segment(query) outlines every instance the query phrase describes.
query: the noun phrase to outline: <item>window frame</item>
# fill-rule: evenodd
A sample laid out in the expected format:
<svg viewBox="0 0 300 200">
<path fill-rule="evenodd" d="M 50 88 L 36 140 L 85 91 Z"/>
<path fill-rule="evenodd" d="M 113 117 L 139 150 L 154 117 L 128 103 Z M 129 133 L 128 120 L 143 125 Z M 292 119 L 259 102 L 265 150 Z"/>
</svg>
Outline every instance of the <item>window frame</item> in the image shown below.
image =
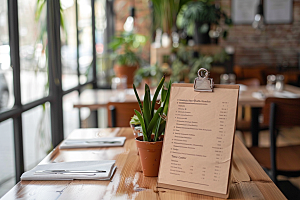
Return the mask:
<svg viewBox="0 0 300 200">
<path fill-rule="evenodd" d="M 13 73 L 13 85 L 15 102 L 13 107 L 0 113 L 0 123 L 8 119 L 13 119 L 15 167 L 16 182 L 20 181 L 20 177 L 24 171 L 24 161 L 22 113 L 48 102 L 50 103 L 51 129 L 52 143 L 53 147 L 57 146 L 64 138 L 63 121 L 63 96 L 77 90 L 79 94 L 86 85 L 92 84 L 93 88 L 97 88 L 96 54 L 95 25 L 95 0 L 91 0 L 92 14 L 92 31 L 93 61 L 92 65 L 93 73 L 93 78 L 82 85 L 79 81 L 77 86 L 64 91 L 62 88 L 62 75 L 61 52 L 60 25 L 60 0 L 47 0 L 47 35 L 49 43 L 48 44 L 48 62 L 49 72 L 48 76 L 49 82 L 49 95 L 31 102 L 22 105 L 21 97 L 20 68 L 20 58 L 19 51 L 20 47 L 19 38 L 18 2 L 18 0 L 7 0 L 8 12 L 8 17 L 9 39 L 11 62 Z M 78 15 L 78 5 L 77 0 L 74 0 L 76 8 L 77 50 L 77 71 L 78 81 L 80 77 L 79 64 L 79 46 Z M 112 18 L 113 12 L 108 13 L 107 19 Z M 114 27 L 107 27 L 107 32 L 111 32 Z M 112 5 L 112 1 L 106 0 L 106 4 Z M 55 67 L 56 74 L 53 74 L 53 70 Z M 79 121 L 80 119 L 80 110 L 79 112 Z"/>
</svg>

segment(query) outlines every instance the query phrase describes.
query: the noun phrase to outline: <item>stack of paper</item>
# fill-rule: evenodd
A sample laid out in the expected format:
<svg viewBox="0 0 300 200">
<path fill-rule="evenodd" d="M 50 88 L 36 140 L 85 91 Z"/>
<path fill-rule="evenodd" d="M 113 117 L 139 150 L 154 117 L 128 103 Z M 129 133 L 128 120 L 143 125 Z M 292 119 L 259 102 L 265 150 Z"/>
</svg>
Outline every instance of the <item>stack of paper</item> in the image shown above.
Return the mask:
<svg viewBox="0 0 300 200">
<path fill-rule="evenodd" d="M 68 139 L 63 141 L 59 148 L 62 149 L 79 148 L 98 147 L 110 147 L 123 146 L 126 139 L 126 137 L 100 137 L 102 138 L 84 139 Z"/>
<path fill-rule="evenodd" d="M 33 169 L 22 174 L 21 180 L 72 180 L 76 179 L 105 180 L 110 180 L 116 168 L 114 160 L 107 160 L 105 161 L 82 161 L 70 162 L 54 163 L 39 165 L 34 168 Z"/>
</svg>

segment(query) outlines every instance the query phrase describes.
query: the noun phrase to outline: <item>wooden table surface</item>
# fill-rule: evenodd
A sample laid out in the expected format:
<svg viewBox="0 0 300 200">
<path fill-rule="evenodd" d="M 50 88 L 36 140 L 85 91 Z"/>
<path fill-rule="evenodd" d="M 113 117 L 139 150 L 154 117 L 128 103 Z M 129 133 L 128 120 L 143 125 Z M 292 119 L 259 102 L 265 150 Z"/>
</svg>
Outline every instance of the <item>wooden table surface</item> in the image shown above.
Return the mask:
<svg viewBox="0 0 300 200">
<path fill-rule="evenodd" d="M 270 97 L 274 96 L 273 94 L 267 91 L 266 86 L 261 86 L 257 87 L 247 87 L 247 90 L 244 91 L 240 90 L 239 100 L 238 101 L 239 105 L 248 105 L 252 107 L 263 107 L 265 102 L 265 99 L 259 99 L 252 96 L 253 92 L 261 91 L 262 92 L 267 96 Z M 284 91 L 287 91 L 296 94 L 300 95 L 300 88 L 295 86 L 289 85 L 285 85 Z"/>
<path fill-rule="evenodd" d="M 119 90 L 114 90 L 94 89 L 85 89 L 81 94 L 78 101 L 74 103 L 74 107 L 79 108 L 85 107 L 89 108 L 93 110 L 106 106 L 110 101 L 129 102 L 135 102 L 137 101 L 133 91 L 133 89 Z M 273 96 L 267 91 L 265 86 L 258 87 L 247 87 L 247 90 L 244 91 L 240 90 L 239 101 L 239 105 L 248 105 L 252 107 L 264 107 L 264 99 L 258 99 L 252 96 L 253 92 L 261 91 L 270 96 Z M 289 85 L 285 85 L 285 90 L 300 95 L 300 88 L 293 86 Z M 144 93 L 144 91 L 139 89 L 138 92 L 141 97 Z M 152 94 L 154 93 L 152 90 Z"/>
<path fill-rule="evenodd" d="M 137 102 L 136 97 L 132 88 L 128 89 L 124 89 L 126 90 L 120 89 L 116 90 L 104 89 L 87 89 L 82 92 L 80 96 L 78 101 L 74 103 L 74 107 L 79 108 L 86 107 L 92 110 L 95 110 L 102 107 L 106 107 L 106 105 L 110 102 Z M 141 99 L 142 98 L 144 94 L 144 90 L 140 89 L 136 89 L 139 95 Z M 153 95 L 155 91 L 155 90 L 151 89 L 151 94 Z"/>
<path fill-rule="evenodd" d="M 182 199 L 186 200 L 199 199 L 220 199 L 217 198 L 184 192 L 160 188 L 156 188 L 157 177 L 145 177 L 144 178 L 131 128 L 116 128 L 112 129 L 78 129 L 72 132 L 69 137 L 73 139 L 92 138 L 110 136 L 126 136 L 127 139 L 123 147 L 97 148 L 60 150 L 56 147 L 40 164 L 52 162 L 80 161 L 87 160 L 116 160 L 117 169 L 111 181 L 82 180 L 66 181 L 21 181 L 14 187 L 2 198 L 3 200 L 12 199 L 76 199 L 84 199 L 88 200 L 99 199 L 158 199 L 162 200 L 167 199 Z M 232 183 L 230 189 L 230 199 L 286 199 L 280 191 L 270 179 L 238 138 L 236 138 L 233 152 Z"/>
</svg>

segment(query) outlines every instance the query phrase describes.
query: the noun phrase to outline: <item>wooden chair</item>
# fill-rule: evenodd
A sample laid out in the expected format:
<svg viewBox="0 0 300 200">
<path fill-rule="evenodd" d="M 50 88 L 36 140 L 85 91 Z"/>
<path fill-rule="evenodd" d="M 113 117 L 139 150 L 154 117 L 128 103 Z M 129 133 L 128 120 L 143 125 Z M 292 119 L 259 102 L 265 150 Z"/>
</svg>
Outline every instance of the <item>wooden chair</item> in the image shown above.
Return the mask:
<svg viewBox="0 0 300 200">
<path fill-rule="evenodd" d="M 244 132 L 251 131 L 251 107 L 247 106 L 239 106 L 239 111 L 236 126 L 236 130 L 238 130 L 242 132 L 244 135 Z M 236 81 L 237 84 L 242 84 L 248 86 L 254 87 L 258 87 L 260 86 L 260 82 L 259 79 L 255 78 L 248 78 L 250 79 L 245 79 Z M 260 130 L 266 130 L 268 129 L 268 125 L 260 124 Z"/>
<path fill-rule="evenodd" d="M 135 114 L 134 109 L 140 111 L 140 109 L 138 103 L 139 102 L 109 102 L 107 105 L 107 111 L 108 123 L 108 127 L 130 127 L 129 121 L 130 122 L 132 116 Z M 155 109 L 158 109 L 160 105 L 161 104 L 156 104 Z"/>
<path fill-rule="evenodd" d="M 234 71 L 236 75 L 237 80 L 248 79 L 255 78 L 259 80 L 260 84 L 264 85 L 265 83 L 266 85 L 266 77 L 264 77 L 264 70 L 269 67 L 265 65 L 246 66 L 243 66 L 245 67 L 240 66 L 236 65 L 235 67 L 234 65 Z"/>
<path fill-rule="evenodd" d="M 300 98 L 295 99 L 281 98 L 267 98 L 263 110 L 264 119 L 264 123 L 269 123 L 270 131 L 270 147 L 254 147 L 248 148 L 252 154 L 261 165 L 263 167 L 270 170 L 270 175 L 275 184 L 277 184 L 277 175 L 283 175 L 289 177 L 295 177 L 300 176 L 300 145 L 295 145 L 280 147 L 276 147 L 276 138 L 278 134 L 279 127 L 285 127 L 300 126 Z"/>
<path fill-rule="evenodd" d="M 108 127 L 130 127 L 129 121 L 130 122 L 132 116 L 135 114 L 134 109 L 140 111 L 140 109 L 138 103 L 139 102 L 109 102 L 107 105 L 107 111 L 108 123 Z"/>
</svg>

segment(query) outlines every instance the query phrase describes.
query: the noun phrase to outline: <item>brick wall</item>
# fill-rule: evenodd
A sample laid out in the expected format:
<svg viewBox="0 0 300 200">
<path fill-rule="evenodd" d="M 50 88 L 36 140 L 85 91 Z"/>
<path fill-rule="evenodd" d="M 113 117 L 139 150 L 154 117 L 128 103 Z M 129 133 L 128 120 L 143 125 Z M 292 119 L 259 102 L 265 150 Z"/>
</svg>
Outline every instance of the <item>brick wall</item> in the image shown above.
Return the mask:
<svg viewBox="0 0 300 200">
<path fill-rule="evenodd" d="M 260 35 L 253 29 L 251 25 L 234 25 L 229 31 L 229 36 L 226 41 L 220 39 L 220 45 L 225 46 L 229 45 L 235 48 L 235 65 L 245 66 L 262 65 L 275 66 L 282 63 L 284 61 L 288 61 L 291 66 L 298 66 L 298 60 L 297 53 L 300 52 L 300 0 L 294 0 L 293 11 L 293 24 L 275 25 L 265 25 L 265 29 Z M 151 36 L 150 38 L 151 26 L 151 19 L 149 5 L 147 0 L 133 0 L 136 8 L 136 32 L 148 36 L 148 43 L 143 49 L 143 57 L 149 61 L 149 51 Z M 115 0 L 116 28 L 117 31 L 122 31 L 124 22 L 129 14 L 129 8 L 132 4 L 133 1 L 121 0 Z M 231 0 L 221 0 L 223 9 L 227 9 L 229 16 L 230 14 L 230 10 Z"/>
<path fill-rule="evenodd" d="M 275 25 L 265 25 L 265 29 L 260 35 L 253 29 L 251 25 L 234 25 L 229 31 L 229 38 L 225 41 L 221 41 L 220 45 L 224 46 L 229 45 L 235 47 L 235 64 L 242 66 L 263 65 L 272 66 L 276 66 L 284 61 L 288 61 L 291 66 L 298 66 L 298 60 L 297 53 L 300 52 L 300 0 L 294 0 L 293 13 L 293 24 Z M 222 7 L 227 8 L 228 11 L 230 11 L 230 0 L 222 0 Z"/>
<path fill-rule="evenodd" d="M 151 30 L 152 19 L 151 18 L 149 5 L 148 0 L 131 0 L 133 1 L 125 0 L 116 0 L 114 1 L 115 23 L 115 29 L 117 33 L 120 32 L 124 31 L 123 26 L 126 20 L 126 19 L 130 14 L 130 9 L 134 4 L 135 10 L 135 33 L 141 34 L 146 36 L 148 40 L 142 51 L 142 56 L 145 60 L 149 61 L 150 60 L 150 56 Z"/>
</svg>

